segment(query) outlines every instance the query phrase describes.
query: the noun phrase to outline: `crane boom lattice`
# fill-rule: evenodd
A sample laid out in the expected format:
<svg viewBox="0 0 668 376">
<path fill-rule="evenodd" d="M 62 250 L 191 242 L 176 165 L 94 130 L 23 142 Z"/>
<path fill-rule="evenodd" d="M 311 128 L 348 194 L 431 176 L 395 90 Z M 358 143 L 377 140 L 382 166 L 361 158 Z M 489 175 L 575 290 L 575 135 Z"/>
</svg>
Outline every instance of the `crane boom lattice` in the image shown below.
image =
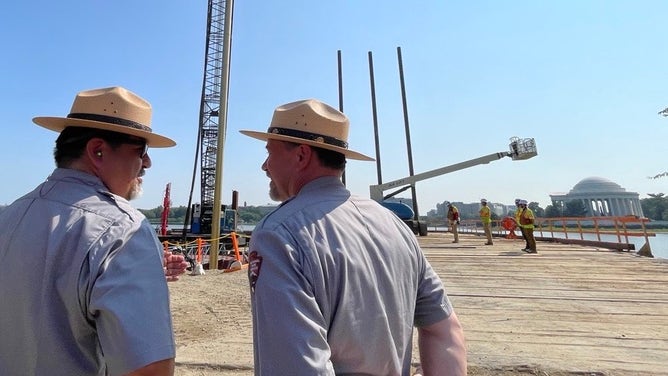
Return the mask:
<svg viewBox="0 0 668 376">
<path fill-rule="evenodd" d="M 201 162 L 200 168 L 201 176 L 201 193 L 200 232 L 205 233 L 210 231 L 212 222 L 214 197 L 216 190 L 216 173 L 218 150 L 218 141 L 221 89 L 223 82 L 224 52 L 224 38 L 225 28 L 232 25 L 226 25 L 226 13 L 228 9 L 228 0 L 208 0 L 205 65 L 201 99 L 199 126 L 199 139 Z"/>
</svg>

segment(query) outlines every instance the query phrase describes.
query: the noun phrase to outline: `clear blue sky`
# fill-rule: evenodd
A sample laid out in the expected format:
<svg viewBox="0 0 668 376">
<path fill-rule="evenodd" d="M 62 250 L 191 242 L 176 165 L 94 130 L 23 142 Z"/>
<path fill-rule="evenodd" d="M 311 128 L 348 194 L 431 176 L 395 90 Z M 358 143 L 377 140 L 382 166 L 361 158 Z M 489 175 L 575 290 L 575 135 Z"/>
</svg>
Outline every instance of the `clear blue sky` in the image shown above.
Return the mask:
<svg viewBox="0 0 668 376">
<path fill-rule="evenodd" d="M 507 158 L 417 183 L 417 193 L 421 215 L 445 200 L 473 202 L 482 198 L 510 205 L 517 196 L 548 206 L 550 193 L 566 192 L 584 178 L 595 176 L 609 179 L 644 198 L 649 193 L 668 193 L 668 178 L 652 180 L 647 177 L 668 170 L 666 151 L 668 120 L 656 113 L 668 106 L 668 50 L 666 46 L 668 2 L 664 1 L 336 1 L 235 1 L 228 127 L 224 154 L 223 202 L 230 203 L 233 189 L 240 192 L 240 202 L 260 206 L 268 203 L 268 179 L 259 168 L 266 155 L 263 143 L 237 133 L 239 129 L 265 130 L 276 105 L 313 96 L 338 106 L 337 49 L 342 51 L 344 86 L 344 109 L 351 119 L 350 148 L 375 156 L 368 63 L 368 51 L 373 53 L 384 182 L 408 175 L 396 47 L 402 50 L 415 173 L 419 173 L 507 149 L 510 136 L 534 137 L 540 154 L 531 160 L 514 162 Z M 8 204 L 44 180 L 53 169 L 52 147 L 57 134 L 32 124 L 33 116 L 66 116 L 77 91 L 120 84 L 148 99 L 154 107 L 153 129 L 178 141 L 177 148 L 150 150 L 154 165 L 146 174 L 144 196 L 134 203 L 141 209 L 161 205 L 165 185 L 171 182 L 173 206 L 187 205 L 194 161 L 204 57 L 207 1 L 69 1 L 16 1 L 5 4 L 0 15 L 0 42 L 2 46 L 0 99 L 3 121 L 1 204 Z M 377 182 L 375 162 L 348 162 L 347 185 L 357 195 L 369 196 L 369 185 Z M 194 202 L 199 202 L 199 177 L 197 173 Z"/>
</svg>

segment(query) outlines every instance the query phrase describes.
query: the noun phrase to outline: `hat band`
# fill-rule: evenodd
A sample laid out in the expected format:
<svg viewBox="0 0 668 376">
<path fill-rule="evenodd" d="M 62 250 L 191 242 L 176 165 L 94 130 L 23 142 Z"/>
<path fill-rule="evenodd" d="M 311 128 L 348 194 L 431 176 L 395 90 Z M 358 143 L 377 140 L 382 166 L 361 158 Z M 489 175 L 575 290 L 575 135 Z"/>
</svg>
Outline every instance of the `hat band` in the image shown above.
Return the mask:
<svg viewBox="0 0 668 376">
<path fill-rule="evenodd" d="M 336 146 L 347 149 L 348 147 L 348 143 L 332 137 L 313 133 L 290 129 L 278 127 L 271 127 L 268 129 L 268 133 L 289 136 L 317 142 L 318 143 L 323 143 Z"/>
<path fill-rule="evenodd" d="M 96 121 L 129 127 L 149 132 L 151 132 L 151 128 L 140 123 L 125 119 L 110 116 L 94 114 L 82 113 L 71 113 L 66 117 L 69 118 Z"/>
</svg>

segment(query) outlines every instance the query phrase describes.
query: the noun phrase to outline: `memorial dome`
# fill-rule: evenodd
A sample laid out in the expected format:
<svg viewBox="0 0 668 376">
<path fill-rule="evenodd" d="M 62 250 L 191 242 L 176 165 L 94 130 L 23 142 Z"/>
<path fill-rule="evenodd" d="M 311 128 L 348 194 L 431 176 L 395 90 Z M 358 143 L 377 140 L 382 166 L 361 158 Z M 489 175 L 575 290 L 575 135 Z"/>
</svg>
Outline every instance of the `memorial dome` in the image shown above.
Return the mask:
<svg viewBox="0 0 668 376">
<path fill-rule="evenodd" d="M 619 193 L 626 192 L 626 190 L 616 183 L 610 180 L 604 178 L 598 177 L 590 177 L 583 179 L 574 186 L 570 192 L 571 193 L 591 193 L 596 192 Z"/>
</svg>

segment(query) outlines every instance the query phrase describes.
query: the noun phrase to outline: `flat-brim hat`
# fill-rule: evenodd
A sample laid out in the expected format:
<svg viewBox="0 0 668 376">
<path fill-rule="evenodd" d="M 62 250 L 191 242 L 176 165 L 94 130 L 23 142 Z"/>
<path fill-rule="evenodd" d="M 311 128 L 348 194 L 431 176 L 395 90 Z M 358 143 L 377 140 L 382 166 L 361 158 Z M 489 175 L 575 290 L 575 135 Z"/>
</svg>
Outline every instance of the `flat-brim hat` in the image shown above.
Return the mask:
<svg viewBox="0 0 668 376">
<path fill-rule="evenodd" d="M 308 145 L 341 153 L 347 158 L 358 160 L 373 161 L 374 159 L 358 152 L 348 149 L 349 120 L 343 113 L 316 99 L 306 99 L 285 104 L 276 108 L 267 132 L 240 130 L 241 133 L 250 137 L 265 141 L 271 139 Z"/>
<path fill-rule="evenodd" d="M 176 142 L 169 138 L 152 132 L 151 125 L 152 110 L 150 103 L 125 88 L 119 87 L 110 87 L 83 91 L 78 93 L 75 98 L 69 114 L 65 117 L 33 117 L 33 122 L 45 128 L 59 132 L 69 126 L 92 128 L 111 131 L 138 137 L 146 140 L 148 146 L 156 148 L 176 146 Z"/>
</svg>

